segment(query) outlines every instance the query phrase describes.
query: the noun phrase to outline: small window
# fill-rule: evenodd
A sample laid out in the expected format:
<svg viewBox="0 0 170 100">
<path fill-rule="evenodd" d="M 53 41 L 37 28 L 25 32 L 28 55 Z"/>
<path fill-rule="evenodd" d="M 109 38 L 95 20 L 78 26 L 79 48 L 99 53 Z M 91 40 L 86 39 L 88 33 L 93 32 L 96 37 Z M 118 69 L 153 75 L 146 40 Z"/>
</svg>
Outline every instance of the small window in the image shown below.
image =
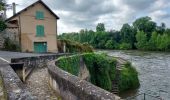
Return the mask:
<svg viewBox="0 0 170 100">
<path fill-rule="evenodd" d="M 36 19 L 44 19 L 44 12 L 40 11 L 36 11 Z"/>
<path fill-rule="evenodd" d="M 36 36 L 41 37 L 45 36 L 44 35 L 44 26 L 42 25 L 37 25 L 36 28 Z"/>
</svg>

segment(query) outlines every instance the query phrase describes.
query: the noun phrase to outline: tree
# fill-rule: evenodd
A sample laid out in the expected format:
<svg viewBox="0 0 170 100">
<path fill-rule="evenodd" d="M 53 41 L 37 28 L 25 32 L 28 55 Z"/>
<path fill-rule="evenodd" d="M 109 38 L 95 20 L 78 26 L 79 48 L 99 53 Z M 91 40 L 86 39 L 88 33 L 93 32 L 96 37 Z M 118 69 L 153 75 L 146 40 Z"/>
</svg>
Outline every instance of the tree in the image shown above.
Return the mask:
<svg viewBox="0 0 170 100">
<path fill-rule="evenodd" d="M 136 41 L 137 39 L 136 47 L 141 50 L 146 50 L 147 48 L 147 38 L 146 34 L 142 31 L 138 31 L 136 35 Z"/>
<path fill-rule="evenodd" d="M 96 27 L 96 32 L 104 32 L 105 30 L 105 25 L 102 23 L 98 23 L 98 25 Z"/>
<path fill-rule="evenodd" d="M 1 15 L 0 22 L 0 32 L 4 30 L 6 27 L 6 25 Z M 5 1 L 4 0 L 0 0 L 0 11 L 3 11 L 5 8 Z"/>
<path fill-rule="evenodd" d="M 157 36 L 158 36 L 157 32 L 153 32 L 151 37 L 149 41 L 149 45 L 148 43 L 149 48 L 147 49 L 152 50 L 157 50 Z"/>
<path fill-rule="evenodd" d="M 127 43 L 130 44 L 130 47 L 134 47 L 135 38 L 135 34 L 133 28 L 128 24 L 123 24 L 123 25 L 120 31 L 121 35 L 121 40 L 123 43 Z"/>
<path fill-rule="evenodd" d="M 156 30 L 156 26 L 157 26 L 155 22 L 153 22 L 151 18 L 147 16 L 146 17 L 142 17 L 138 19 L 134 20 L 136 21 L 134 22 L 133 23 L 134 28 L 138 30 L 138 31 L 142 31 L 147 34 L 147 40 L 149 40 L 151 36 L 151 33 Z"/>
<path fill-rule="evenodd" d="M 157 38 L 157 45 L 159 50 L 163 51 L 167 51 L 169 49 L 170 43 L 170 39 L 169 41 L 170 36 L 169 36 L 166 34 L 161 35 L 159 34 Z"/>
<path fill-rule="evenodd" d="M 5 9 L 5 0 L 0 0 L 0 11 L 1 11 Z"/>
<path fill-rule="evenodd" d="M 105 45 L 106 48 L 109 49 L 114 49 L 114 44 L 115 46 L 114 41 L 110 40 L 108 40 Z"/>
<path fill-rule="evenodd" d="M 161 23 L 161 25 L 156 27 L 158 28 L 156 29 L 157 33 L 162 34 L 165 32 L 166 28 L 166 27 L 165 23 Z"/>
</svg>

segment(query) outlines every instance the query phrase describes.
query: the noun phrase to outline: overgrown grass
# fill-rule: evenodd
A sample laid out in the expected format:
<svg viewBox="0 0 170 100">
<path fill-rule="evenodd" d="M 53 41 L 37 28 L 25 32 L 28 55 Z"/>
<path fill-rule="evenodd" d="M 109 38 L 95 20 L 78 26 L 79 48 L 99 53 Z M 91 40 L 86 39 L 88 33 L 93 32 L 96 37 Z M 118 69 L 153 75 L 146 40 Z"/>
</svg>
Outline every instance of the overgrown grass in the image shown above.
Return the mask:
<svg viewBox="0 0 170 100">
<path fill-rule="evenodd" d="M 121 74 L 119 84 L 119 91 L 121 92 L 131 89 L 135 89 L 139 87 L 140 83 L 139 84 L 138 74 L 135 68 L 133 67 L 132 66 L 130 63 L 126 63 L 128 64 L 125 64 L 122 71 L 121 70 Z"/>
<path fill-rule="evenodd" d="M 89 70 L 90 76 L 90 82 L 95 85 L 100 87 L 106 90 L 111 91 L 112 87 L 112 82 L 115 78 L 116 62 L 115 58 L 106 56 L 108 55 L 103 54 L 87 53 L 83 53 L 85 54 L 70 56 L 72 57 L 61 57 L 59 58 L 57 63 L 58 67 L 59 67 L 64 70 L 74 75 L 78 76 L 80 67 L 80 57 L 82 57 L 86 65 L 88 70 Z M 130 63 L 126 63 L 122 71 L 121 72 L 119 85 L 119 89 L 121 92 L 130 89 L 137 88 L 139 85 L 138 75 L 136 70 L 132 67 Z"/>
</svg>

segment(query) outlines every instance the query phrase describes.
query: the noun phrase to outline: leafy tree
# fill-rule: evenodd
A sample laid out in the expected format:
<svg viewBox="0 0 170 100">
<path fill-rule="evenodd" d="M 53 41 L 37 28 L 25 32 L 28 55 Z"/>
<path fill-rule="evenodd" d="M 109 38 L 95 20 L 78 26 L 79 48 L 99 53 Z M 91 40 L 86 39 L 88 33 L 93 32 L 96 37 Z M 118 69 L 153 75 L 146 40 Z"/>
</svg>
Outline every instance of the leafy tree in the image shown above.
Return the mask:
<svg viewBox="0 0 170 100">
<path fill-rule="evenodd" d="M 114 49 L 114 41 L 110 40 L 108 40 L 105 45 L 106 48 L 109 49 Z"/>
<path fill-rule="evenodd" d="M 157 45 L 159 50 L 163 51 L 167 51 L 169 49 L 170 43 L 170 39 L 169 41 L 170 36 L 166 35 L 168 34 L 164 34 L 162 35 L 158 35 L 157 40 Z"/>
<path fill-rule="evenodd" d="M 157 48 L 157 43 L 158 45 L 157 40 L 157 36 L 158 36 L 157 32 L 153 32 L 150 40 L 149 41 L 149 50 L 156 50 Z"/>
<path fill-rule="evenodd" d="M 136 47 L 141 50 L 145 50 L 147 47 L 147 38 L 146 34 L 142 31 L 138 31 L 138 33 L 136 35 L 136 41 L 137 39 Z"/>
<path fill-rule="evenodd" d="M 131 26 L 128 24 L 123 24 L 123 25 L 120 31 L 111 30 L 109 31 L 105 31 L 105 27 L 103 23 L 99 23 L 96 27 L 96 32 L 95 32 L 91 30 L 84 29 L 82 30 L 78 33 L 75 32 L 67 34 L 65 33 L 59 36 L 58 38 L 62 38 L 69 39 L 75 41 L 81 42 L 82 43 L 86 43 L 91 45 L 95 48 L 102 49 L 132 49 L 149 50 L 153 50 L 170 51 L 170 29 L 165 27 L 167 26 L 163 23 L 159 26 L 154 22 L 152 20 L 150 17 L 142 17 L 138 19 L 137 19 L 133 22 L 133 26 Z"/>
<path fill-rule="evenodd" d="M 0 31 L 3 31 L 6 27 L 6 25 L 2 18 L 0 18 Z M 5 1 L 4 0 L 0 0 L 0 11 L 3 11 L 5 8 Z"/>
<path fill-rule="evenodd" d="M 151 36 L 151 33 L 156 30 L 156 23 L 152 21 L 152 19 L 150 17 L 146 16 L 147 17 L 142 17 L 138 19 L 134 20 L 136 21 L 134 22 L 133 23 L 134 28 L 138 30 L 138 31 L 142 31 L 146 33 L 147 35 L 147 40 L 149 40 Z"/>
<path fill-rule="evenodd" d="M 156 27 L 158 28 L 156 29 L 157 33 L 162 34 L 165 32 L 166 28 L 166 27 L 165 23 L 161 23 L 161 25 Z"/>
<path fill-rule="evenodd" d="M 0 11 L 5 9 L 5 0 L 0 0 Z"/>
<path fill-rule="evenodd" d="M 128 47 L 132 47 L 130 48 L 134 47 L 135 37 L 134 31 L 132 27 L 128 24 L 124 24 L 121 29 L 120 31 L 121 35 L 121 40 L 123 43 L 127 43 L 131 45 Z"/>
<path fill-rule="evenodd" d="M 96 31 L 99 32 L 104 32 L 105 30 L 105 25 L 102 23 L 98 23 L 98 25 L 96 27 Z"/>
</svg>

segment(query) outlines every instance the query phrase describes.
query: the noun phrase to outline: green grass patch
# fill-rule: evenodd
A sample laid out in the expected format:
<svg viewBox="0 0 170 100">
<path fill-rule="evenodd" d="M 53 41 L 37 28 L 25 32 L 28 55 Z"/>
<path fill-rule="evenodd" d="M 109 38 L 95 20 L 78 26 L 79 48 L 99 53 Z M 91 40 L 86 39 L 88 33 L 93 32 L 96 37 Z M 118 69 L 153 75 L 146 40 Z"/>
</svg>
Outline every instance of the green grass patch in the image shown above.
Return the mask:
<svg viewBox="0 0 170 100">
<path fill-rule="evenodd" d="M 124 65 L 123 70 L 121 70 L 120 80 L 119 83 L 119 91 L 121 92 L 131 89 L 135 89 L 139 87 L 140 83 L 139 84 L 138 74 L 135 68 L 133 67 L 132 66 L 130 63 L 128 63 Z"/>
</svg>

